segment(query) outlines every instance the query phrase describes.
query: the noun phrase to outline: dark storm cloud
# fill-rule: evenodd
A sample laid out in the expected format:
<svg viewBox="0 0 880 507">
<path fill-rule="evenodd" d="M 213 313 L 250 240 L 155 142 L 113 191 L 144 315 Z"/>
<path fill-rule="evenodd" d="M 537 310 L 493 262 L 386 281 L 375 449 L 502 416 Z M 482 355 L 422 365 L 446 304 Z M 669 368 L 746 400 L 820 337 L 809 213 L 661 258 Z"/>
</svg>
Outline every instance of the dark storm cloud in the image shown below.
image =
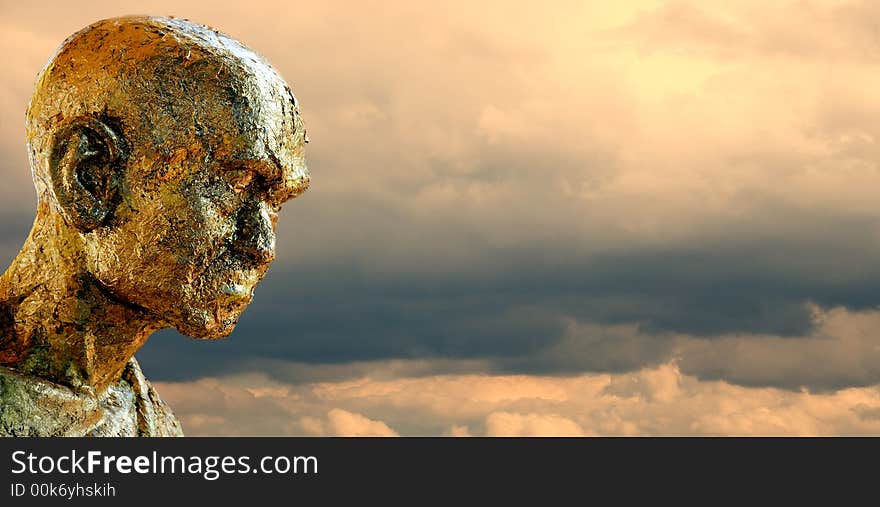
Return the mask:
<svg viewBox="0 0 880 507">
<path fill-rule="evenodd" d="M 586 259 L 548 262 L 539 251 L 521 251 L 498 258 L 497 267 L 435 272 L 428 266 L 419 275 L 393 276 L 372 266 L 359 264 L 357 255 L 331 265 L 305 266 L 299 271 L 274 269 L 259 288 L 256 298 L 230 339 L 216 343 L 195 342 L 167 333 L 154 337 L 139 354 L 146 370 L 160 379 L 188 379 L 244 368 L 261 359 L 319 364 L 392 359 L 483 359 L 494 371 L 510 373 L 566 374 L 631 371 L 682 357 L 682 372 L 752 385 L 825 389 L 845 386 L 847 381 L 862 385 L 880 380 L 880 370 L 845 374 L 849 361 L 836 368 L 798 368 L 796 376 L 791 369 L 743 367 L 730 352 L 740 343 L 773 364 L 774 343 L 785 343 L 786 362 L 807 364 L 815 349 L 815 319 L 807 303 L 867 310 L 877 305 L 873 295 L 880 287 L 880 271 L 872 260 L 878 255 L 871 239 L 872 223 L 816 220 L 806 236 L 744 245 L 731 239 L 700 249 L 629 253 Z M 852 342 L 826 342 L 831 349 L 850 350 Z M 386 255 L 407 255 L 390 250 Z"/>
<path fill-rule="evenodd" d="M 277 261 L 231 339 L 199 343 L 166 331 L 153 337 L 139 355 L 149 376 L 173 380 L 250 369 L 269 360 L 344 368 L 348 362 L 405 358 L 453 363 L 468 360 L 494 371 L 539 373 L 623 372 L 676 359 L 687 374 L 753 385 L 834 388 L 880 381 L 876 371 L 857 362 L 874 344 L 872 333 L 824 332 L 807 304 L 869 312 L 880 302 L 880 210 L 876 193 L 880 187 L 880 84 L 869 2 L 850 2 L 845 6 L 784 2 L 771 9 L 765 2 L 650 2 L 505 6 L 464 3 L 455 8 L 387 2 L 381 12 L 366 4 L 162 2 L 147 7 L 133 3 L 4 5 L 1 35 L 11 71 L 0 77 L 1 254 L 9 258 L 25 236 L 34 209 L 21 124 L 34 75 L 65 36 L 99 18 L 145 10 L 202 20 L 243 40 L 279 68 L 299 97 L 311 141 L 306 152 L 313 177 L 311 190 L 286 206 L 279 225 Z M 833 365 L 820 361 L 839 350 Z"/>
<path fill-rule="evenodd" d="M 12 260 L 24 242 L 29 232 L 33 220 L 32 216 L 20 214 L 5 215 L 0 220 L 0 263 L 5 267 L 0 269 L 4 269 Z"/>
</svg>

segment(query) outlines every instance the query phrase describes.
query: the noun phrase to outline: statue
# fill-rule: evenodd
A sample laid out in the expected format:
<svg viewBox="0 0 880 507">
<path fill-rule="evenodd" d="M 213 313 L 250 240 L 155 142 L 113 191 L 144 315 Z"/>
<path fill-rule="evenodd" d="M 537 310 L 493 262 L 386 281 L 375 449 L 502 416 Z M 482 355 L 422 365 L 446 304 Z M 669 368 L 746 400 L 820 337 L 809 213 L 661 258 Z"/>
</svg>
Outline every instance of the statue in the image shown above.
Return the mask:
<svg viewBox="0 0 880 507">
<path fill-rule="evenodd" d="M 35 223 L 21 251 L 0 279 L 0 436 L 181 436 L 180 424 L 143 375 L 133 355 L 153 332 L 170 326 L 195 339 L 217 339 L 230 334 L 274 257 L 276 220 L 282 203 L 304 192 L 310 181 L 303 154 L 307 138 L 295 97 L 278 73 L 260 56 L 225 34 L 187 20 L 155 17 L 125 17 L 98 21 L 68 38 L 40 73 L 27 112 L 27 135 L 30 163 L 39 199 Z"/>
</svg>

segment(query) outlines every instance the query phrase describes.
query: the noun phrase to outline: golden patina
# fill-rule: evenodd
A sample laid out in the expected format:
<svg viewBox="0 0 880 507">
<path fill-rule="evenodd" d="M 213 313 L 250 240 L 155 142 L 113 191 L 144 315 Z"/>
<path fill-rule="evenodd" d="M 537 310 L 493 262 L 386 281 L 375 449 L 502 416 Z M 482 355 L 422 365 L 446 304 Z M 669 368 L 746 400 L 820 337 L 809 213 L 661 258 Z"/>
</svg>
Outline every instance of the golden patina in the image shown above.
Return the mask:
<svg viewBox="0 0 880 507">
<path fill-rule="evenodd" d="M 153 332 L 170 326 L 193 338 L 215 339 L 230 334 L 275 255 L 275 227 L 281 204 L 305 191 L 310 181 L 303 154 L 307 139 L 296 99 L 282 78 L 264 59 L 229 36 L 187 20 L 152 17 L 122 17 L 95 22 L 66 40 L 40 73 L 27 113 L 27 141 L 38 201 L 35 223 L 21 251 L 0 281 L 0 434 L 123 434 L 107 418 L 131 409 L 100 409 L 107 393 L 130 392 L 136 411 L 159 410 L 165 429 L 149 429 L 151 421 L 140 420 L 139 434 L 178 434 L 173 417 L 145 381 L 132 357 Z M 94 406 L 89 421 L 68 422 L 77 399 Z M 55 405 L 40 408 L 31 393 L 61 393 Z M 42 421 L 56 408 L 55 421 L 29 422 L 29 405 Z"/>
</svg>

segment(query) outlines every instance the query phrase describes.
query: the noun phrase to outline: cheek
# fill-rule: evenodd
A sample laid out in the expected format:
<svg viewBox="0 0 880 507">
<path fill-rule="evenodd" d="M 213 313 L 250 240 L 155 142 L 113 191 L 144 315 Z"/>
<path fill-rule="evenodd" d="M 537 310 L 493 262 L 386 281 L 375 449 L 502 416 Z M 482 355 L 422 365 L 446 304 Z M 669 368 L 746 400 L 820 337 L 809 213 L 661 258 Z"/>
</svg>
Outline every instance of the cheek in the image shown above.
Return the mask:
<svg viewBox="0 0 880 507">
<path fill-rule="evenodd" d="M 167 210 L 170 217 L 171 233 L 167 238 L 166 244 L 173 253 L 180 257 L 182 262 L 202 262 L 215 256 L 224 249 L 228 242 L 233 237 L 235 230 L 235 224 L 229 213 L 209 200 L 204 198 L 189 199 L 182 205 L 175 206 Z"/>
<path fill-rule="evenodd" d="M 211 206 L 177 206 L 171 207 L 157 207 L 149 212 L 143 209 L 130 221 L 115 231 L 112 252 L 108 251 L 101 255 L 107 265 L 111 259 L 116 265 L 115 269 L 127 273 L 125 278 L 139 278 L 143 284 L 165 287 L 188 285 L 193 282 L 215 257 L 221 254 L 224 247 L 234 233 L 234 226 Z M 105 266 L 103 271 L 108 271 L 111 266 Z"/>
</svg>

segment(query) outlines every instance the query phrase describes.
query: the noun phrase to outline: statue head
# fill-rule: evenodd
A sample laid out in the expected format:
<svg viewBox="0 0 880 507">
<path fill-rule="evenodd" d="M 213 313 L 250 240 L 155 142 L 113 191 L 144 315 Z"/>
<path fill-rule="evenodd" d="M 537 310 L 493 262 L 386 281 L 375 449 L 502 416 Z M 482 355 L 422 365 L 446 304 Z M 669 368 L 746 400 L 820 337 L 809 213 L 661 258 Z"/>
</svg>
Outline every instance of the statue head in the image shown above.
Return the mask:
<svg viewBox="0 0 880 507">
<path fill-rule="evenodd" d="M 37 224 L 28 241 L 47 242 L 116 301 L 141 309 L 160 327 L 169 326 L 195 338 L 216 338 L 229 335 L 275 255 L 275 226 L 281 204 L 305 191 L 309 182 L 303 151 L 307 138 L 295 98 L 282 78 L 264 59 L 234 39 L 207 27 L 177 18 L 125 17 L 98 21 L 68 38 L 41 71 L 27 113 L 28 150 L 39 201 Z"/>
</svg>

